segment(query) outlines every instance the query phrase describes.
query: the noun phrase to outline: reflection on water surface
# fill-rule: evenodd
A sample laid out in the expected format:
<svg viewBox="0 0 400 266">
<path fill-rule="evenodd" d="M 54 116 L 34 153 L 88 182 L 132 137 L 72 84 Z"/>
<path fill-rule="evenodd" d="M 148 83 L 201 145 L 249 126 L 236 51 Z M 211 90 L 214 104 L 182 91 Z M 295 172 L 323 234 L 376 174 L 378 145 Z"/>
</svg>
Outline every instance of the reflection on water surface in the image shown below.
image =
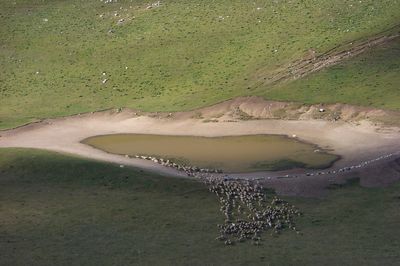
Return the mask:
<svg viewBox="0 0 400 266">
<path fill-rule="evenodd" d="M 109 135 L 90 137 L 82 142 L 110 153 L 132 155 L 145 155 L 168 159 L 184 164 L 206 168 L 221 169 L 227 172 L 245 172 L 267 170 L 283 170 L 297 167 L 310 168 L 323 168 L 332 164 L 337 158 L 337 156 L 323 151 L 317 151 L 317 146 L 298 141 L 298 140 L 279 135 L 257 135 L 210 137 L 183 136 L 151 135 L 141 134 L 117 134 L 113 135 Z"/>
</svg>

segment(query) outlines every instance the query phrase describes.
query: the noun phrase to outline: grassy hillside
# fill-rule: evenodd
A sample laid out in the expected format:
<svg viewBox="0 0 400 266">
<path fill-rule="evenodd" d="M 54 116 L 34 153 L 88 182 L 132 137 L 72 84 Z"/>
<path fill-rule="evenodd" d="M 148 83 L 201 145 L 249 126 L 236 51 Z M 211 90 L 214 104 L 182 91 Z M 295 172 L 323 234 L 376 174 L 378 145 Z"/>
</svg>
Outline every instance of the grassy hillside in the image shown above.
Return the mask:
<svg viewBox="0 0 400 266">
<path fill-rule="evenodd" d="M 235 96 L 255 94 L 282 99 L 294 99 L 289 90 L 268 92 L 269 88 L 249 88 L 254 74 L 262 68 L 267 74 L 278 67 L 305 56 L 313 49 L 321 53 L 343 43 L 378 33 L 398 23 L 400 18 L 400 2 L 396 0 L 373 1 L 333 0 L 250 1 L 226 0 L 161 1 L 161 7 L 147 9 L 148 1 L 132 0 L 106 4 L 98 0 L 52 0 L 24 0 L 12 1 L 0 0 L 0 128 L 7 128 L 39 118 L 64 115 L 113 107 L 132 107 L 150 111 L 168 111 L 185 110 L 212 104 Z M 380 106 L 383 101 L 399 94 L 381 83 L 376 90 L 392 93 L 371 100 L 359 99 L 355 103 Z M 308 102 L 319 102 L 328 96 L 319 96 L 313 91 L 296 88 Z M 399 109 L 398 104 L 388 103 L 385 107 Z M 346 95 L 337 100 L 352 102 Z M 363 86 L 362 92 L 369 95 L 368 87 Z M 337 85 L 327 84 L 327 92 Z M 398 67 L 391 70 L 397 75 Z"/>
<path fill-rule="evenodd" d="M 222 222 L 217 199 L 202 184 L 192 181 L 154 176 L 131 169 L 122 169 L 116 166 L 68 157 L 41 151 L 9 149 L 1 149 L 0 154 L 0 244 L 1 256 L 0 265 L 206 265 L 341 265 L 395 265 L 399 260 L 400 241 L 398 237 L 400 213 L 400 184 L 384 189 L 372 189 L 360 188 L 356 184 L 333 190 L 328 198 L 322 200 L 314 199 L 286 198 L 301 209 L 304 215 L 298 219 L 299 235 L 291 231 L 275 237 L 265 235 L 261 246 L 252 246 L 249 242 L 228 247 L 213 239 L 219 234 L 216 224 Z"/>
<path fill-rule="evenodd" d="M 339 102 L 360 105 L 389 109 L 400 110 L 400 37 L 391 43 L 378 47 L 350 60 L 345 61 L 341 64 L 329 68 L 299 80 L 279 85 L 273 88 L 261 88 L 259 94 L 271 99 L 280 100 L 287 100 L 298 101 L 306 103 L 335 103 Z"/>
</svg>

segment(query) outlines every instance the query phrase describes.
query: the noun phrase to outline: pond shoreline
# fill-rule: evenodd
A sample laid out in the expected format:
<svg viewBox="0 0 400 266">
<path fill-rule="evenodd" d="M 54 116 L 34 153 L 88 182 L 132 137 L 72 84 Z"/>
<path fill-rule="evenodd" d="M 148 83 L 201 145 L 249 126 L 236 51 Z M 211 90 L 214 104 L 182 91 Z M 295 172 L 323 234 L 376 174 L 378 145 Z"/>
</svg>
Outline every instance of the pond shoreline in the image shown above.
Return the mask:
<svg viewBox="0 0 400 266">
<path fill-rule="evenodd" d="M 82 140 L 91 136 L 124 133 L 171 135 L 215 136 L 223 136 L 228 134 L 234 136 L 264 134 L 273 134 L 293 136 L 302 141 L 315 144 L 325 150 L 331 151 L 342 158 L 333 165 L 332 170 L 352 165 L 400 150 L 400 132 L 398 127 L 379 127 L 367 121 L 362 121 L 357 124 L 312 119 L 308 120 L 238 120 L 234 122 L 220 121 L 213 123 L 205 123 L 198 119 L 185 117 L 179 118 L 173 118 L 143 115 L 136 114 L 129 110 L 107 111 L 62 118 L 50 119 L 15 129 L 0 132 L 0 147 L 14 147 L 42 149 L 79 156 L 126 166 L 132 166 L 167 176 L 187 177 L 187 175 L 175 169 L 162 166 L 153 162 L 116 155 L 106 153 L 81 143 Z M 291 182 L 298 187 L 299 179 L 310 184 L 323 180 L 325 183 L 337 180 L 337 177 L 323 176 L 292 179 L 277 179 L 281 176 L 305 173 L 305 169 L 295 169 L 286 171 L 239 174 L 243 178 L 257 178 L 268 176 L 271 180 L 264 180 L 267 186 L 280 186 L 283 182 L 285 187 Z M 282 190 L 276 189 L 284 194 L 298 194 L 303 192 Z"/>
<path fill-rule="evenodd" d="M 330 153 L 317 145 L 287 135 L 275 134 L 258 134 L 234 136 L 207 136 L 142 134 L 130 133 L 117 133 L 119 134 L 97 135 L 85 139 L 80 142 L 108 153 L 139 158 L 143 156 L 149 156 L 159 160 L 167 159 L 172 162 L 188 167 L 195 167 L 220 170 L 227 174 L 260 172 L 265 171 L 283 171 L 297 168 L 318 170 L 332 167 L 340 158 L 340 156 Z"/>
</svg>

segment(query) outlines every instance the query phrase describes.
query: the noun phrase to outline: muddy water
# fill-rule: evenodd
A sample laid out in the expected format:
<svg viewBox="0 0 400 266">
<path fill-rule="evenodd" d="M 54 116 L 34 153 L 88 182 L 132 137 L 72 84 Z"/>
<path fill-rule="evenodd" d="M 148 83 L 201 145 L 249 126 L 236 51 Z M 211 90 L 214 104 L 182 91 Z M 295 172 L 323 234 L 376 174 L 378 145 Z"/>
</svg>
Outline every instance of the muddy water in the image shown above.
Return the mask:
<svg viewBox="0 0 400 266">
<path fill-rule="evenodd" d="M 323 151 L 316 152 L 317 148 L 316 146 L 283 136 L 277 135 L 256 135 L 212 137 L 152 135 L 136 134 L 116 134 L 114 135 L 96 136 L 84 140 L 83 143 L 87 144 L 110 153 L 127 155 L 144 155 L 173 160 L 178 163 L 207 168 L 221 169 L 227 172 L 245 172 L 267 170 L 284 170 L 298 167 L 305 168 L 322 168 L 330 166 L 338 157 Z"/>
</svg>

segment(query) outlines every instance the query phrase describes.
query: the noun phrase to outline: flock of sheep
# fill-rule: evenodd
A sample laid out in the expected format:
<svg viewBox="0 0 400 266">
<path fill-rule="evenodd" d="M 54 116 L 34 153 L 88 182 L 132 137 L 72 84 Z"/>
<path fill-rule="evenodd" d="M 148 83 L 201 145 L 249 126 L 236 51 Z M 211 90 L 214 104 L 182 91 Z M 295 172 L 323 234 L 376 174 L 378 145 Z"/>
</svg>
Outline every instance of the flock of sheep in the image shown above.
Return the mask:
<svg viewBox="0 0 400 266">
<path fill-rule="evenodd" d="M 237 242 L 243 242 L 251 239 L 254 245 L 260 245 L 261 237 L 262 233 L 270 229 L 274 233 L 278 233 L 284 229 L 291 229 L 297 232 L 294 221 L 295 217 L 300 215 L 300 212 L 293 206 L 276 197 L 268 201 L 267 196 L 264 190 L 258 183 L 257 179 L 264 179 L 266 177 L 249 180 L 239 179 L 235 179 L 214 174 L 222 173 L 222 170 L 210 169 L 180 165 L 171 161 L 166 159 L 149 156 L 136 155 L 135 158 L 149 160 L 167 167 L 172 167 L 180 171 L 183 171 L 189 176 L 195 177 L 202 181 L 208 186 L 210 191 L 214 193 L 218 196 L 221 207 L 220 209 L 225 218 L 225 223 L 218 225 L 221 234 L 216 239 L 223 241 L 227 245 L 231 245 Z M 362 162 L 357 165 L 341 168 L 337 170 L 332 170 L 303 174 L 307 176 L 329 174 L 337 174 L 366 166 L 374 162 L 389 158 L 400 154 L 400 151 L 380 156 L 374 159 Z M 288 176 L 288 175 L 284 177 L 298 177 L 299 175 Z"/>
<path fill-rule="evenodd" d="M 220 234 L 216 239 L 223 241 L 227 245 L 231 245 L 237 242 L 243 242 L 247 240 L 252 240 L 254 245 L 260 245 L 261 237 L 262 233 L 268 230 L 273 230 L 273 233 L 278 233 L 282 230 L 287 228 L 297 231 L 294 222 L 294 217 L 299 216 L 300 212 L 295 207 L 290 205 L 279 198 L 275 197 L 268 203 L 266 194 L 262 187 L 255 182 L 227 180 L 222 178 L 209 177 L 202 180 L 209 186 L 209 190 L 217 195 L 221 206 L 220 210 L 225 215 L 225 223 L 218 226 L 220 230 Z"/>
<path fill-rule="evenodd" d="M 193 176 L 204 182 L 208 186 L 210 191 L 214 193 L 218 196 L 221 207 L 220 209 L 225 218 L 225 223 L 218 225 L 221 234 L 216 239 L 223 241 L 227 245 L 231 245 L 237 242 L 243 242 L 251 239 L 254 245 L 260 245 L 261 235 L 266 230 L 271 229 L 275 234 L 286 228 L 296 230 L 293 220 L 294 217 L 301 214 L 294 206 L 291 206 L 282 200 L 275 197 L 268 204 L 266 195 L 262 187 L 256 182 L 234 180 L 215 175 L 212 173 L 222 173 L 222 170 L 209 169 L 190 166 L 185 166 L 174 163 L 167 159 L 152 157 L 154 156 L 135 155 L 134 158 L 149 160 L 167 167 L 172 167 L 184 172 L 189 176 Z"/>
</svg>

